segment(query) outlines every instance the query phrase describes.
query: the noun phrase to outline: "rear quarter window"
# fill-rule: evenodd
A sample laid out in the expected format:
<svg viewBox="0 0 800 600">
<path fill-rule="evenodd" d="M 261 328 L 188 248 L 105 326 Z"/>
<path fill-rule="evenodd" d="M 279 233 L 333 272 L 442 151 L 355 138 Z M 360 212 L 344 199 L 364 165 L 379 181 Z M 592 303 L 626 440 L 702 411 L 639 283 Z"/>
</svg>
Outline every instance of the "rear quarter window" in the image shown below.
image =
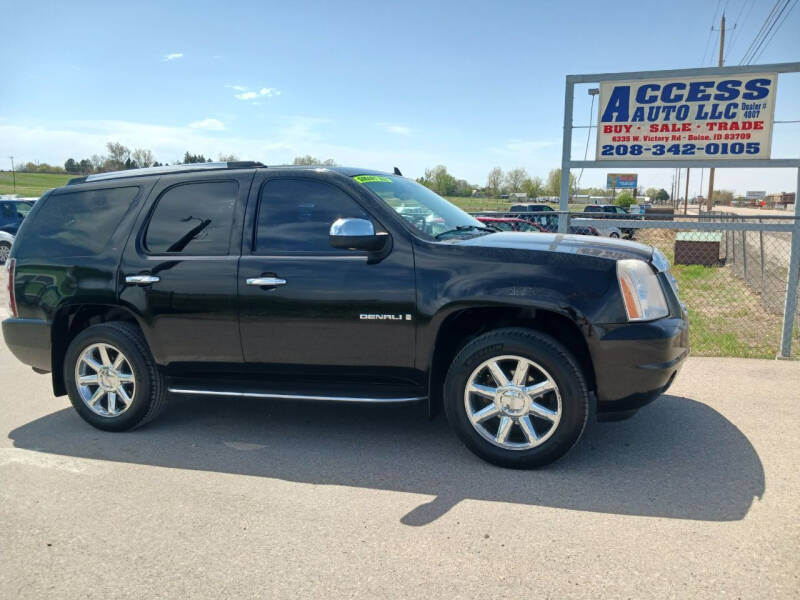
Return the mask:
<svg viewBox="0 0 800 600">
<path fill-rule="evenodd" d="M 99 254 L 116 239 L 119 224 L 128 210 L 132 207 L 140 191 L 139 186 L 132 186 L 51 194 L 37 202 L 36 209 L 26 223 L 19 238 L 16 242 L 15 255 L 19 257 L 65 257 L 90 256 Z"/>
</svg>

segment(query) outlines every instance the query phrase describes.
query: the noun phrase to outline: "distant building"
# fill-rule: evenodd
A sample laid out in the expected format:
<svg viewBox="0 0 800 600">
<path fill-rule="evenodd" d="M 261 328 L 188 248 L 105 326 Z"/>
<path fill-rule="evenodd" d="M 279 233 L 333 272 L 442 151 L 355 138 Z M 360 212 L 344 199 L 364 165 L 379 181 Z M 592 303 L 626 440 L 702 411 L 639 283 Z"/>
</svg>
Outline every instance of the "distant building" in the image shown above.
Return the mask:
<svg viewBox="0 0 800 600">
<path fill-rule="evenodd" d="M 765 199 L 767 206 L 778 208 L 785 208 L 789 205 L 793 205 L 796 200 L 796 192 L 782 192 L 773 194 L 767 195 Z"/>
</svg>

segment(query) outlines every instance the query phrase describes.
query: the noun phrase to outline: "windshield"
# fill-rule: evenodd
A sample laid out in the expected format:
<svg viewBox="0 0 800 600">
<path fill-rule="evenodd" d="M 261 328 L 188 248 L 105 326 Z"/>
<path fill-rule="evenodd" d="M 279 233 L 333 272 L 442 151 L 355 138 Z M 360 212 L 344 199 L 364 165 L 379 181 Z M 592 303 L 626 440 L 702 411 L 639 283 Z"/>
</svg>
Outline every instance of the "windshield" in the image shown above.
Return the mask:
<svg viewBox="0 0 800 600">
<path fill-rule="evenodd" d="M 445 233 L 456 235 L 472 235 L 485 233 L 485 225 L 432 191 L 424 186 L 403 177 L 363 175 L 354 177 L 356 181 L 364 185 L 376 194 L 410 224 L 412 228 L 426 237 L 435 238 Z"/>
</svg>

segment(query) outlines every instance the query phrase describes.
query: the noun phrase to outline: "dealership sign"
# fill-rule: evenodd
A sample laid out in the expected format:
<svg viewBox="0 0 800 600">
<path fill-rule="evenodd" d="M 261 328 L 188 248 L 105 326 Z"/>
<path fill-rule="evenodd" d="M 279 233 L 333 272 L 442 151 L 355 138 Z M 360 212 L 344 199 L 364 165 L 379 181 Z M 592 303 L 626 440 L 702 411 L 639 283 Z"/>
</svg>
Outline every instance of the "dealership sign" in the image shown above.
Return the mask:
<svg viewBox="0 0 800 600">
<path fill-rule="evenodd" d="M 636 189 L 638 182 L 638 174 L 629 174 L 609 173 L 607 176 L 607 180 L 606 185 L 607 189 Z"/>
<path fill-rule="evenodd" d="M 678 77 L 671 79 L 648 79 L 600 82 L 600 93 L 596 161 L 624 160 L 725 159 L 769 158 L 770 154 L 777 75 L 773 73 L 706 77 Z"/>
</svg>

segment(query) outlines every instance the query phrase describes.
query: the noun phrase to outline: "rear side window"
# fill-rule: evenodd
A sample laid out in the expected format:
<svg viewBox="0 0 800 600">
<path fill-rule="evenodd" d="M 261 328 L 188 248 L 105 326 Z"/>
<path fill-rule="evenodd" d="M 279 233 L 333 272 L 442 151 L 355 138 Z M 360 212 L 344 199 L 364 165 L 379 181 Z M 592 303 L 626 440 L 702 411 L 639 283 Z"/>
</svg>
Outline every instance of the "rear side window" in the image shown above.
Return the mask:
<svg viewBox="0 0 800 600">
<path fill-rule="evenodd" d="M 96 255 L 102 252 L 115 238 L 119 224 L 126 212 L 133 204 L 139 192 L 138 186 L 73 192 L 50 195 L 38 202 L 44 204 L 38 207 L 29 225 L 24 228 L 21 245 L 15 253 L 19 256 L 58 256 L 63 257 Z"/>
<path fill-rule="evenodd" d="M 262 189 L 259 204 L 255 244 L 255 250 L 259 255 L 275 252 L 304 252 L 335 251 L 329 242 L 330 225 L 339 218 L 370 218 L 355 201 L 336 187 L 316 181 L 296 179 L 277 179 L 268 182 Z"/>
<path fill-rule="evenodd" d="M 152 254 L 165 254 L 178 253 L 188 255 L 201 255 L 205 256 L 226 255 L 229 249 L 238 185 L 233 181 L 215 181 L 183 184 L 170 188 L 160 196 L 149 223 L 145 237 L 145 247 Z"/>
</svg>

